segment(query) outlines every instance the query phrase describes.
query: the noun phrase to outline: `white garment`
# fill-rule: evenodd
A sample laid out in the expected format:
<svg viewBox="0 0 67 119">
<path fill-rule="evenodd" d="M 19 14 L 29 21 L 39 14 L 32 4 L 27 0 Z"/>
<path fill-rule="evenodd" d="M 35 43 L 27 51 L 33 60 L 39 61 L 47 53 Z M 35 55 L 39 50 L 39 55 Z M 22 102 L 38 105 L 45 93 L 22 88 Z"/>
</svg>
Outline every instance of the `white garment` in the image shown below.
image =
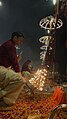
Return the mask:
<svg viewBox="0 0 67 119">
<path fill-rule="evenodd" d="M 21 76 L 17 73 L 10 69 L 8 69 L 2 66 L 0 66 L 0 98 L 3 98 L 4 102 L 9 105 L 11 105 L 15 103 L 16 101 L 16 100 L 21 92 L 23 88 L 24 83 L 23 80 L 22 76 Z"/>
</svg>

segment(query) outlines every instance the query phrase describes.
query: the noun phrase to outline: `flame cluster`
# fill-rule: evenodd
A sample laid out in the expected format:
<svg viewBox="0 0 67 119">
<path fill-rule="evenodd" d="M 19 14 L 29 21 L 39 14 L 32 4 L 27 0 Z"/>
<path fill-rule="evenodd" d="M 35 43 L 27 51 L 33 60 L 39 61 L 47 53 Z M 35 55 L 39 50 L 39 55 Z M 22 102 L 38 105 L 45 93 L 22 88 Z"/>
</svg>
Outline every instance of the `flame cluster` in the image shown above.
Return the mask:
<svg viewBox="0 0 67 119">
<path fill-rule="evenodd" d="M 43 90 L 44 85 L 47 75 L 47 70 L 45 69 L 40 69 L 39 71 L 39 68 L 35 74 L 34 74 L 33 78 L 32 78 L 28 81 L 36 88 L 41 91 Z"/>
</svg>

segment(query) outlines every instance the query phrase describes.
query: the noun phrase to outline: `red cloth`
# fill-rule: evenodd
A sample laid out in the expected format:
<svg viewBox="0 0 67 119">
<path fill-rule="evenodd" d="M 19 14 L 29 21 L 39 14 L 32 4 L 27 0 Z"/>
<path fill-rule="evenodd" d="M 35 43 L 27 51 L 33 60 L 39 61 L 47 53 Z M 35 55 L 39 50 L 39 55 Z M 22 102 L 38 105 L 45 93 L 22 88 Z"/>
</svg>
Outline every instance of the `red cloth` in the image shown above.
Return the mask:
<svg viewBox="0 0 67 119">
<path fill-rule="evenodd" d="M 20 72 L 20 69 L 17 58 L 16 50 L 14 42 L 10 39 L 10 40 L 7 41 L 0 46 L 0 66 L 3 66 L 7 68 L 11 66 L 13 67 L 16 72 Z"/>
<path fill-rule="evenodd" d="M 67 99 L 65 98 L 67 98 L 67 94 L 63 89 L 62 87 L 57 87 L 52 97 L 55 101 L 56 99 L 57 104 L 60 104 L 67 103 Z"/>
</svg>

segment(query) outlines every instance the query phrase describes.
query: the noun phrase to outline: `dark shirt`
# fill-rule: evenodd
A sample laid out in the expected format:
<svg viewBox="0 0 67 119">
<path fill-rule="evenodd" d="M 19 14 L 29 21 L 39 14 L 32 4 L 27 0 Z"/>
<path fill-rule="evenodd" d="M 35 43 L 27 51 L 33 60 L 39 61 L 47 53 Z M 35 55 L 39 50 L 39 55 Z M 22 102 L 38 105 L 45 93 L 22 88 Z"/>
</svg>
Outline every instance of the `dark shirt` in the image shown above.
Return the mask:
<svg viewBox="0 0 67 119">
<path fill-rule="evenodd" d="M 30 70 L 28 65 L 30 65 L 25 63 L 22 65 L 22 68 L 21 73 L 22 71 L 26 71 L 30 72 L 32 70 Z"/>
<path fill-rule="evenodd" d="M 21 72 L 26 71 L 28 71 L 30 73 L 34 73 L 35 70 L 34 69 L 32 65 L 33 64 L 28 63 L 30 62 L 25 62 L 22 66 Z"/>
<path fill-rule="evenodd" d="M 7 68 L 11 66 L 13 67 L 13 68 L 16 72 L 20 72 L 20 69 L 17 58 L 16 49 L 16 48 L 14 43 L 11 39 L 7 41 L 0 46 L 0 66 L 3 66 Z"/>
</svg>

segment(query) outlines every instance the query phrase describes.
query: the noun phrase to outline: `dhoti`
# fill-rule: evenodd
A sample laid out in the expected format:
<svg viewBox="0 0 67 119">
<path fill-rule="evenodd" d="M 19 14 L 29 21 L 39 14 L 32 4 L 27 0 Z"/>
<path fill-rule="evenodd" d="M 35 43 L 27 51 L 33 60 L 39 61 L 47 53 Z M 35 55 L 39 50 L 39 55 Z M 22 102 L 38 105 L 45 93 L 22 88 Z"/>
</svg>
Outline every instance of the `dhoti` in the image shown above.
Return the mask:
<svg viewBox="0 0 67 119">
<path fill-rule="evenodd" d="M 23 88 L 24 83 L 23 80 L 22 76 L 21 76 L 17 73 L 10 69 L 8 69 L 2 66 L 0 66 L 0 98 L 3 98 L 4 102 L 9 105 L 11 105 L 15 103 L 16 101 L 16 100 L 21 92 Z"/>
</svg>

